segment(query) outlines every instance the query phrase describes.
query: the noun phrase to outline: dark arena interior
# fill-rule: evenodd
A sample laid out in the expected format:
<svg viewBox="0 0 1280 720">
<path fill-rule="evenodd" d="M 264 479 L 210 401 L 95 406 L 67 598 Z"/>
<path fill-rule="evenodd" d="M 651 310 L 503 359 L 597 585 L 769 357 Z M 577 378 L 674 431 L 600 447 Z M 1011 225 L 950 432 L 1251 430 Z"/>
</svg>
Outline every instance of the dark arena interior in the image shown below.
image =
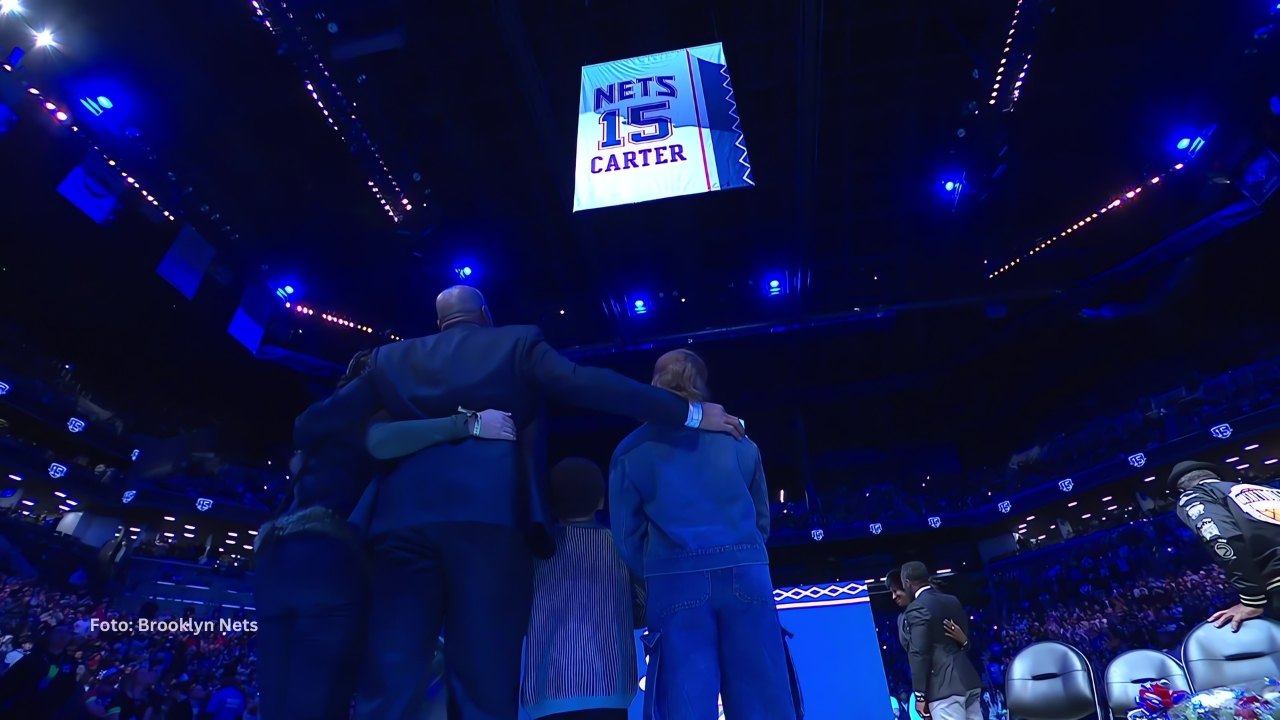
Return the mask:
<svg viewBox="0 0 1280 720">
<path fill-rule="evenodd" d="M 1273 0 L 879 2 L 718 0 L 413 2 L 2 0 L 0 33 L 0 718 L 154 720 L 651 719 L 680 720 L 1017 720 L 1280 718 L 1280 333 L 1274 264 L 1280 261 L 1280 4 Z"/>
</svg>

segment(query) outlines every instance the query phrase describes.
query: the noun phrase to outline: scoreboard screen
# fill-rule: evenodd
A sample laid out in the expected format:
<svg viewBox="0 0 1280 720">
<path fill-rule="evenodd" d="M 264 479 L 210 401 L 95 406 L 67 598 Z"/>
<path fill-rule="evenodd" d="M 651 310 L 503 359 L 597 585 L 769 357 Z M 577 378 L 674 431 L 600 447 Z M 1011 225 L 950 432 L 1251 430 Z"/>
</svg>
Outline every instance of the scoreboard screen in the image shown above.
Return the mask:
<svg viewBox="0 0 1280 720">
<path fill-rule="evenodd" d="M 574 212 L 584 210 L 754 185 L 738 111 L 722 46 L 718 43 L 588 66 L 582 69 L 575 172 Z"/>
</svg>

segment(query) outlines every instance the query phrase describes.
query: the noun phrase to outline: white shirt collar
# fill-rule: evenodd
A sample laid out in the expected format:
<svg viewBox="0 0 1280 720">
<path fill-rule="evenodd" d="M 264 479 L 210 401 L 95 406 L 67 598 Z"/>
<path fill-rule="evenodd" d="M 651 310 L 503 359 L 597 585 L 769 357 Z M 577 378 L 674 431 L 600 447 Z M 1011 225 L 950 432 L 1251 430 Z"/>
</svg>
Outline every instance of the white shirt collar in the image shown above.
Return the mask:
<svg viewBox="0 0 1280 720">
<path fill-rule="evenodd" d="M 921 594 L 927 590 L 931 590 L 933 586 L 929 585 L 919 588 L 915 593 L 915 597 L 918 598 Z"/>
</svg>

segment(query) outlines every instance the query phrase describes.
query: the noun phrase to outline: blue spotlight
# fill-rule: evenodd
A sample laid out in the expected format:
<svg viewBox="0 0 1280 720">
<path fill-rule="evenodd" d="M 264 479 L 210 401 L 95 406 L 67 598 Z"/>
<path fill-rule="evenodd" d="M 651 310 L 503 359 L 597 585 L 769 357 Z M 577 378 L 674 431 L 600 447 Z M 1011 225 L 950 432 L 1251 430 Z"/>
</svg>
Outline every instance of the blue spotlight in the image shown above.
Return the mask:
<svg viewBox="0 0 1280 720">
<path fill-rule="evenodd" d="M 290 285 L 286 285 L 283 289 L 287 295 L 292 295 L 295 291 L 294 287 Z"/>
<path fill-rule="evenodd" d="M 473 270 L 468 264 L 454 269 L 455 274 L 461 279 L 465 280 L 473 274 Z"/>
<path fill-rule="evenodd" d="M 776 279 L 768 281 L 768 294 L 771 296 L 776 296 L 782 294 L 782 289 L 781 282 Z"/>
<path fill-rule="evenodd" d="M 636 300 L 633 304 L 633 310 L 634 314 L 639 315 L 647 314 L 649 308 L 644 300 Z"/>
<path fill-rule="evenodd" d="M 944 188 L 947 192 L 951 192 L 955 190 L 957 184 L 953 181 L 946 181 L 944 184 Z"/>
<path fill-rule="evenodd" d="M 113 103 L 108 97 L 104 96 L 98 96 L 97 100 L 97 104 L 103 108 L 109 110 L 113 108 Z"/>
<path fill-rule="evenodd" d="M 1190 146 L 1193 141 L 1189 138 L 1182 138 L 1177 144 L 1177 150 L 1187 150 Z"/>
</svg>

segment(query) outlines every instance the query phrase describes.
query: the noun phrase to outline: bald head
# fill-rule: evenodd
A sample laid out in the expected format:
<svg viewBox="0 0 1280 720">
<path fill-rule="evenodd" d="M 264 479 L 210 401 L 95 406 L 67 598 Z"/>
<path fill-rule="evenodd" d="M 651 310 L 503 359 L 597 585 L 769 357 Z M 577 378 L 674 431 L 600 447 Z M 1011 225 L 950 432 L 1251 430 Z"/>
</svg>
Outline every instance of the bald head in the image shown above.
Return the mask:
<svg viewBox="0 0 1280 720">
<path fill-rule="evenodd" d="M 436 305 L 439 326 L 442 330 L 455 323 L 473 323 L 485 326 L 491 325 L 489 312 L 482 294 L 474 287 L 458 285 L 447 289 L 437 296 Z"/>
</svg>

